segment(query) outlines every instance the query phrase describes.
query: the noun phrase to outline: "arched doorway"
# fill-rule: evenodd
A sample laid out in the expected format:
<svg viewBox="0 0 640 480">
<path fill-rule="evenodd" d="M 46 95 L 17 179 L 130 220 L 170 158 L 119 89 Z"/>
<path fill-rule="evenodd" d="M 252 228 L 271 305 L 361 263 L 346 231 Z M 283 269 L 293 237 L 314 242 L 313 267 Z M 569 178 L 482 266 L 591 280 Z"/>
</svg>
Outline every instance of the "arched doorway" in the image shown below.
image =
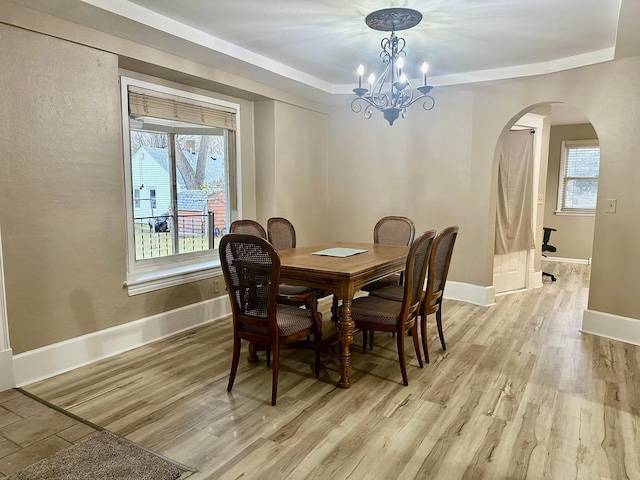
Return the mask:
<svg viewBox="0 0 640 480">
<path fill-rule="evenodd" d="M 533 178 L 528 182 L 520 182 L 523 170 L 513 170 L 509 194 L 526 196 L 526 201 L 516 201 L 515 205 L 523 210 L 512 208 L 509 212 L 510 218 L 505 219 L 502 192 L 507 175 L 502 171 L 495 187 L 499 198 L 496 216 L 496 227 L 494 267 L 494 285 L 496 294 L 507 293 L 542 286 L 541 251 L 543 226 L 553 228 L 553 244 L 560 247 L 549 259 L 579 263 L 590 263 L 595 221 L 595 202 L 597 194 L 597 178 L 589 184 L 596 187 L 596 192 L 593 196 L 593 210 L 580 208 L 566 208 L 566 200 L 572 195 L 567 195 L 567 178 L 576 173 L 567 169 L 567 146 L 587 143 L 597 146 L 597 136 L 593 127 L 585 116 L 578 110 L 566 104 L 550 103 L 545 105 L 538 105 L 525 110 L 506 125 L 497 146 L 502 167 L 508 171 L 511 160 L 505 157 L 504 151 L 510 151 L 511 136 L 523 138 L 527 136 L 526 132 L 518 134 L 513 131 L 528 129 L 532 132 L 529 172 Z M 518 227 L 530 229 L 533 234 L 532 242 L 505 252 L 505 238 L 515 233 L 501 231 L 509 221 Z M 569 184 L 578 197 L 581 189 L 575 188 L 576 184 L 585 185 L 590 181 L 571 177 Z M 512 161 L 520 168 L 523 160 L 519 158 Z"/>
</svg>

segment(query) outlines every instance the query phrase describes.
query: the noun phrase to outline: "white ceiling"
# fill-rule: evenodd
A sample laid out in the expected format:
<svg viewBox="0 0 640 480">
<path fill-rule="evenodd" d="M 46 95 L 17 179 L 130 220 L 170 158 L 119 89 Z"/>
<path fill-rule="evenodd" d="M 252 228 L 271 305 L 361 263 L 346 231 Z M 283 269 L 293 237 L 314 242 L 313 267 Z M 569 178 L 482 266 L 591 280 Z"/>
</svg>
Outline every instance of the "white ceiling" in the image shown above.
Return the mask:
<svg viewBox="0 0 640 480">
<path fill-rule="evenodd" d="M 378 9 L 401 6 L 421 11 L 424 20 L 416 27 L 397 33 L 407 41 L 407 61 L 405 70 L 411 78 L 420 78 L 419 66 L 425 59 L 430 65 L 430 83 L 437 86 L 541 74 L 611 60 L 615 57 L 621 7 L 626 3 L 628 12 L 637 0 L 276 0 L 9 0 L 16 3 L 80 24 L 259 81 L 314 97 L 313 93 L 331 94 L 350 93 L 357 79 L 356 69 L 359 63 L 375 73 L 380 71 L 380 41 L 388 34 L 370 29 L 364 22 L 366 15 Z M 626 30 L 637 30 L 632 22 Z"/>
</svg>

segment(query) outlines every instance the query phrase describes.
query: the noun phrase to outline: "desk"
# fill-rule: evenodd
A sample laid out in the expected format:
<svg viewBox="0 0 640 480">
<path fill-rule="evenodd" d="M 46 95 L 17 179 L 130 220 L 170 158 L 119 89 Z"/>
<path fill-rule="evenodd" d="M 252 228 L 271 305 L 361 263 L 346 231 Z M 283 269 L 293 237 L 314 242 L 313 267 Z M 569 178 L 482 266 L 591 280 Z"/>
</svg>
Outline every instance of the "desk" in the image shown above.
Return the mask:
<svg viewBox="0 0 640 480">
<path fill-rule="evenodd" d="M 377 244 L 338 242 L 333 242 L 312 246 L 278 251 L 281 263 L 281 272 L 280 281 L 284 283 L 308 286 L 335 295 L 342 300 L 342 314 L 338 327 L 338 334 L 340 346 L 339 359 L 339 387 L 349 388 L 351 372 L 350 347 L 353 340 L 354 323 L 351 317 L 351 307 L 354 296 L 364 285 L 404 269 L 409 247 Z M 345 248 L 366 249 L 366 252 L 347 257 L 335 257 L 312 255 L 313 252 L 338 247 Z"/>
</svg>

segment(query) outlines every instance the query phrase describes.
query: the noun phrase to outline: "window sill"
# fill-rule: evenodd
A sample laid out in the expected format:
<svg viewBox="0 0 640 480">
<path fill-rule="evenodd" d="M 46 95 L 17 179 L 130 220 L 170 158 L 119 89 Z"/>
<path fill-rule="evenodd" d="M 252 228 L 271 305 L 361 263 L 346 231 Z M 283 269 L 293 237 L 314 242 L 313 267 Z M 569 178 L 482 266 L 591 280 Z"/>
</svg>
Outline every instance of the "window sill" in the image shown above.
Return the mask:
<svg viewBox="0 0 640 480">
<path fill-rule="evenodd" d="M 576 216 L 591 217 L 595 217 L 595 212 L 579 211 L 572 212 L 568 211 L 562 211 L 556 210 L 554 213 L 559 216 Z"/>
<path fill-rule="evenodd" d="M 219 260 L 209 260 L 168 267 L 164 266 L 153 269 L 143 269 L 128 273 L 127 280 L 124 284 L 127 288 L 129 296 L 132 296 L 170 287 L 181 285 L 187 283 L 222 275 L 222 273 Z"/>
</svg>

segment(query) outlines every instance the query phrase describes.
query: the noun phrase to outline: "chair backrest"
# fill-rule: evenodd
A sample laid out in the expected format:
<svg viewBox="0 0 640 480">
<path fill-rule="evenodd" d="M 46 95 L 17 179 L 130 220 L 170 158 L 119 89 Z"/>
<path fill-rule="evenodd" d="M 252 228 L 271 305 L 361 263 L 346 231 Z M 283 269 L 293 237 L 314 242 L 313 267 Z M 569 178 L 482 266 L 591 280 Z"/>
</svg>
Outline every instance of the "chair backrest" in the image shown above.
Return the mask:
<svg viewBox="0 0 640 480">
<path fill-rule="evenodd" d="M 239 234 L 253 235 L 267 240 L 267 235 L 263 227 L 257 222 L 253 220 L 235 220 L 230 226 L 229 232 Z"/>
<path fill-rule="evenodd" d="M 424 291 L 423 288 L 425 280 L 429 258 L 436 232 L 435 230 L 429 230 L 421 235 L 412 242 L 407 258 L 405 269 L 405 277 L 403 303 L 403 311 L 409 312 L 416 311 L 422 300 Z"/>
<path fill-rule="evenodd" d="M 447 277 L 453 249 L 459 228 L 458 226 L 450 226 L 438 233 L 434 239 L 431 253 L 429 261 L 427 286 L 425 293 L 425 306 L 427 307 L 432 305 L 441 298 L 445 287 Z"/>
<path fill-rule="evenodd" d="M 542 251 L 556 252 L 557 250 L 555 246 L 549 244 L 550 236 L 552 231 L 558 231 L 554 228 L 547 227 L 543 227 L 543 232 Z"/>
<path fill-rule="evenodd" d="M 272 246 L 266 240 L 254 235 L 229 233 L 221 238 L 219 249 L 221 264 L 231 303 L 233 315 L 234 328 L 246 331 L 264 331 L 266 326 L 272 335 L 277 334 L 276 314 L 278 289 L 280 273 L 280 260 Z"/>
<path fill-rule="evenodd" d="M 281 217 L 273 217 L 268 219 L 267 228 L 268 240 L 274 247 L 276 251 L 292 248 L 296 248 L 296 235 L 294 227 L 290 221 Z"/>
<path fill-rule="evenodd" d="M 413 223 L 409 218 L 400 216 L 386 216 L 379 220 L 374 227 L 374 243 L 378 244 L 399 245 L 405 246 L 409 245 L 414 241 L 415 233 L 415 227 Z"/>
</svg>

